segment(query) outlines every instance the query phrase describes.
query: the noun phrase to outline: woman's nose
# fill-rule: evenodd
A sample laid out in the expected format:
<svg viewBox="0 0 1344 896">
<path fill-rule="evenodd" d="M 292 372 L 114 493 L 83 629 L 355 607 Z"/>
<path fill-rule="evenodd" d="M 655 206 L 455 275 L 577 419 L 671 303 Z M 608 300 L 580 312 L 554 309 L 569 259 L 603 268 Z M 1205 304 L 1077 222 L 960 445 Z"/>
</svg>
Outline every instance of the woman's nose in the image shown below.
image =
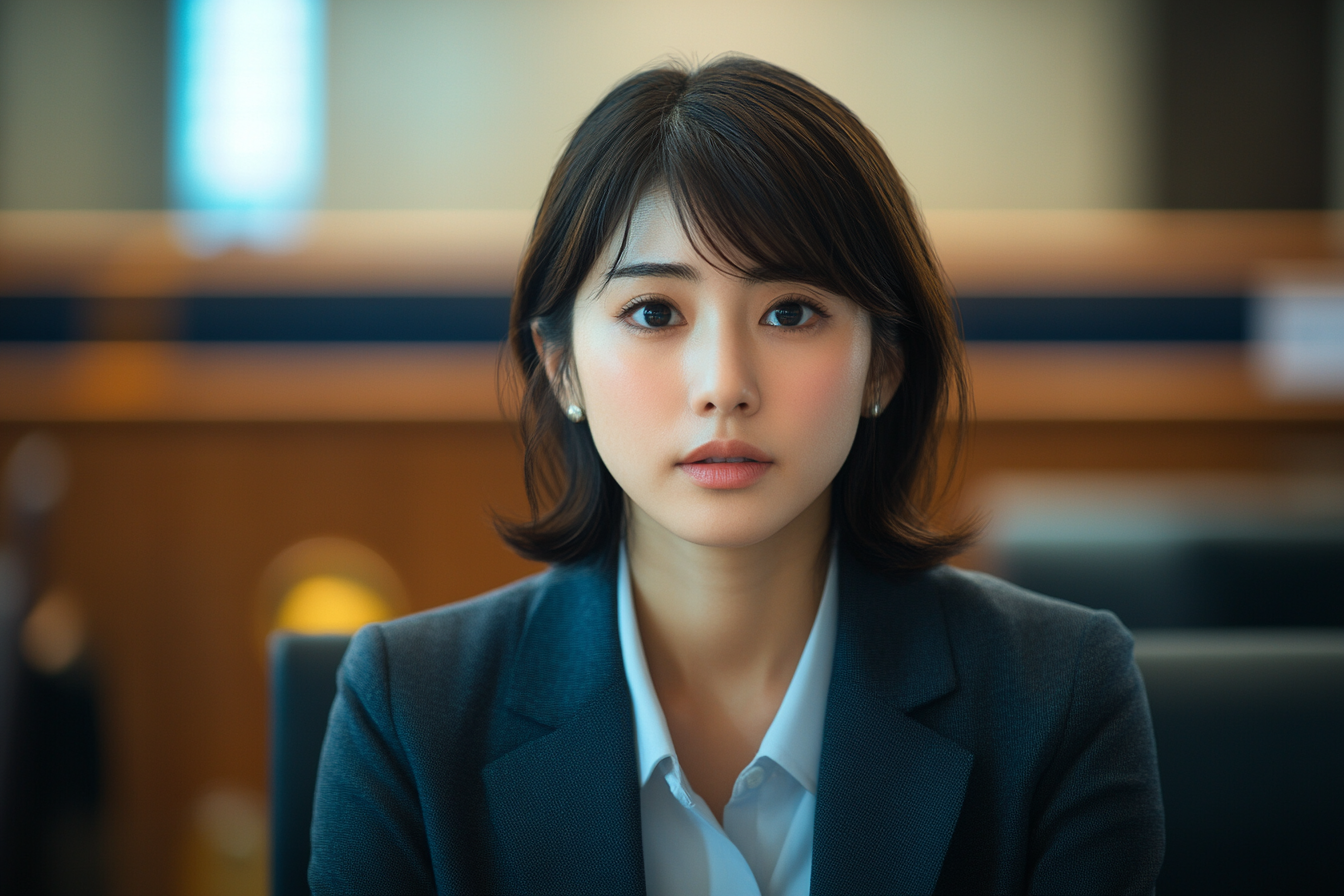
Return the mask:
<svg viewBox="0 0 1344 896">
<path fill-rule="evenodd" d="M 703 415 L 721 415 L 734 413 L 750 416 L 758 410 L 760 403 L 760 392 L 750 340 L 745 333 L 736 332 L 737 327 L 714 325 L 691 340 L 692 346 L 687 359 L 691 407 L 695 413 Z"/>
</svg>

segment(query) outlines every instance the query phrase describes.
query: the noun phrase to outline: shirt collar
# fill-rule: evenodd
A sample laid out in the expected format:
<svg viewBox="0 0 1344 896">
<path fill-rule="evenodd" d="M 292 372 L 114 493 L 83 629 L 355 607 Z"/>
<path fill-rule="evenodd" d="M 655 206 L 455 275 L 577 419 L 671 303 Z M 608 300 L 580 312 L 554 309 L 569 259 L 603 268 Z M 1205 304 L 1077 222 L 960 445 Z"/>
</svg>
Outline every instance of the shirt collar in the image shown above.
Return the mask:
<svg viewBox="0 0 1344 896">
<path fill-rule="evenodd" d="M 645 785 L 662 759 L 675 755 L 666 721 L 652 684 L 636 618 L 626 547 L 622 541 L 619 554 L 617 589 L 618 633 L 625 674 L 632 699 L 641 786 Z"/>
<path fill-rule="evenodd" d="M 756 759 L 770 758 L 815 796 L 820 760 L 824 719 L 834 654 L 838 609 L 838 577 L 836 551 L 833 545 L 823 594 L 809 636 L 780 708 L 761 742 Z M 626 549 L 623 542 L 619 554 L 617 589 L 618 631 L 622 658 L 633 707 L 641 786 L 646 784 L 663 759 L 676 756 L 664 714 L 652 684 L 638 628 Z"/>
</svg>

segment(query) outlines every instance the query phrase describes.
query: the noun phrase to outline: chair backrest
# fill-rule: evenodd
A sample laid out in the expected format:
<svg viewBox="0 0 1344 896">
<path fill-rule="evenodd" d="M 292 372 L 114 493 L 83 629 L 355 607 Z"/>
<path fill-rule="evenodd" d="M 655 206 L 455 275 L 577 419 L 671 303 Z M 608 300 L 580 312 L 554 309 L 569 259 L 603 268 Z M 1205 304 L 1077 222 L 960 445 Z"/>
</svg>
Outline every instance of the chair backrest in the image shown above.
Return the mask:
<svg viewBox="0 0 1344 896">
<path fill-rule="evenodd" d="M 1236 630 L 1174 630 L 1136 633 L 1135 656 L 1146 683 L 1153 718 L 1167 822 L 1167 853 L 1156 890 L 1163 894 L 1344 893 L 1344 630 Z"/>
<path fill-rule="evenodd" d="M 269 641 L 271 676 L 271 889 L 273 896 L 309 896 L 307 872 L 309 859 L 311 818 L 318 764 L 330 710 L 336 694 L 336 672 L 350 639 L 347 635 L 302 636 L 276 632 Z"/>
</svg>

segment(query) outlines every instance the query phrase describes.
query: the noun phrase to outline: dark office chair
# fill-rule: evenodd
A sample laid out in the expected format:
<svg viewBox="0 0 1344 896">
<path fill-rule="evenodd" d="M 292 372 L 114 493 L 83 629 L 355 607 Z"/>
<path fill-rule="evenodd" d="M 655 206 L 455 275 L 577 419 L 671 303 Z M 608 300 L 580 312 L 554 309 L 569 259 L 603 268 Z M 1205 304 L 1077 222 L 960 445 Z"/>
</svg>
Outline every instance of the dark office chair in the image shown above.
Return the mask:
<svg viewBox="0 0 1344 896">
<path fill-rule="evenodd" d="M 1164 896 L 1187 894 L 1344 894 L 1344 630 L 1240 630 L 1176 630 L 1137 633 L 1135 655 L 1146 682 L 1154 722 L 1167 823 L 1167 852 L 1156 890 Z"/>
<path fill-rule="evenodd" d="M 270 638 L 271 692 L 271 896 L 309 896 L 307 869 L 309 860 L 311 815 L 320 751 L 336 689 L 336 672 L 350 639 L 347 635 L 304 636 L 277 632 Z"/>
</svg>

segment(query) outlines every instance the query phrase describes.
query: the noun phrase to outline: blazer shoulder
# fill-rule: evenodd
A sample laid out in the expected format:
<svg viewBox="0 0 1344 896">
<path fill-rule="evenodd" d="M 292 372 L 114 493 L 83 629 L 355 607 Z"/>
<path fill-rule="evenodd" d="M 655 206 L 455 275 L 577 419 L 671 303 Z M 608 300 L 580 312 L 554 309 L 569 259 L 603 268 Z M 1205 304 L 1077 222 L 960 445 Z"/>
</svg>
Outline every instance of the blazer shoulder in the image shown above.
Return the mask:
<svg viewBox="0 0 1344 896">
<path fill-rule="evenodd" d="M 520 631 L 553 572 L 549 569 L 475 597 L 376 624 L 391 651 L 400 653 L 435 654 L 451 647 L 455 652 L 480 650 L 500 646 L 499 642 Z"/>
<path fill-rule="evenodd" d="M 1060 639 L 1073 642 L 1089 628 L 1098 627 L 1123 631 L 1123 627 L 1113 614 L 1033 592 L 992 575 L 948 566 L 940 566 L 926 573 L 930 584 L 938 595 L 950 624 L 959 629 L 982 630 L 988 635 L 1039 642 Z"/>
<path fill-rule="evenodd" d="M 940 601 L 958 665 L 965 668 L 995 669 L 1001 676 L 1020 677 L 1024 685 L 1067 689 L 1082 664 L 1102 663 L 1119 672 L 1132 663 L 1132 636 L 1113 614 L 1038 594 L 988 574 L 941 566 L 926 574 Z"/>
<path fill-rule="evenodd" d="M 353 687 L 383 692 L 398 711 L 413 712 L 420 708 L 443 707 L 447 696 L 469 694 L 485 697 L 493 691 L 504 669 L 511 661 L 531 613 L 552 575 L 551 569 L 479 596 L 382 623 L 367 625 L 354 635 L 342 665 L 341 674 Z"/>
</svg>

